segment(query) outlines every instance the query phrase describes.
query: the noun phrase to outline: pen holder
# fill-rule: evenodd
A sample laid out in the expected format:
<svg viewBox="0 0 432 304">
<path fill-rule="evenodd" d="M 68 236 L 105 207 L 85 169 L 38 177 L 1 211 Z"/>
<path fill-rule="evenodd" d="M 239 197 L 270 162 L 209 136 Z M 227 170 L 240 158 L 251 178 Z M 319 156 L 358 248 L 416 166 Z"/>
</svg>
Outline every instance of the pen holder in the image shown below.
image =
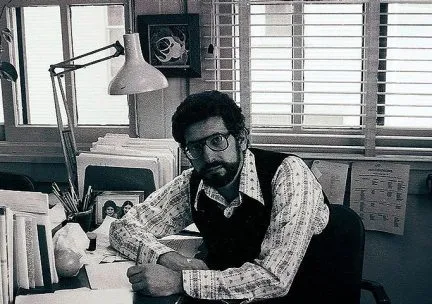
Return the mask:
<svg viewBox="0 0 432 304">
<path fill-rule="evenodd" d="M 81 212 L 74 213 L 68 216 L 70 217 L 68 218 L 69 222 L 74 222 L 79 224 L 84 231 L 84 232 L 88 232 L 91 229 L 92 225 L 93 211 L 94 210 L 90 209 L 89 210 Z"/>
</svg>

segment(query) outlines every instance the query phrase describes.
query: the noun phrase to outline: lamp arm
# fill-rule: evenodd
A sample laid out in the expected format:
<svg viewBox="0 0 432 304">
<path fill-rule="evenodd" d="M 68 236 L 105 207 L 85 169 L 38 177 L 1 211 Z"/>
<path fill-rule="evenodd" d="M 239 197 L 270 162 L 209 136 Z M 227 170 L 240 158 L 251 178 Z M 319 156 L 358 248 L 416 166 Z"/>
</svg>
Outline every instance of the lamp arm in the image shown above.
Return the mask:
<svg viewBox="0 0 432 304">
<path fill-rule="evenodd" d="M 95 64 L 124 54 L 124 48 L 118 40 L 114 43 L 109 45 L 89 52 L 72 58 L 66 60 L 55 64 L 50 65 L 49 71 L 52 76 L 57 76 L 65 74 L 69 72 Z M 79 59 L 83 58 L 96 53 L 97 53 L 113 47 L 116 49 L 114 54 L 86 63 L 82 64 L 74 64 L 73 61 Z M 63 69 L 62 71 L 58 72 L 55 71 L 56 68 Z"/>
<path fill-rule="evenodd" d="M 74 130 L 74 126 L 68 106 L 66 95 L 60 78 L 65 74 L 81 68 L 95 64 L 124 54 L 124 48 L 118 40 L 114 43 L 109 45 L 70 59 L 61 62 L 56 64 L 50 65 L 49 70 L 52 84 L 56 116 L 59 133 L 69 182 L 72 188 L 73 186 L 76 191 L 77 189 L 76 155 L 78 151 L 75 138 Z M 110 48 L 115 47 L 115 53 L 111 55 L 83 64 L 74 64 L 73 61 L 99 52 Z M 60 98 L 62 101 L 66 112 L 67 126 L 64 125 L 61 115 L 60 108 Z M 57 87 L 55 79 L 56 77 L 60 91 L 60 96 L 58 96 Z M 63 70 L 59 72 L 54 71 L 58 68 Z"/>
</svg>

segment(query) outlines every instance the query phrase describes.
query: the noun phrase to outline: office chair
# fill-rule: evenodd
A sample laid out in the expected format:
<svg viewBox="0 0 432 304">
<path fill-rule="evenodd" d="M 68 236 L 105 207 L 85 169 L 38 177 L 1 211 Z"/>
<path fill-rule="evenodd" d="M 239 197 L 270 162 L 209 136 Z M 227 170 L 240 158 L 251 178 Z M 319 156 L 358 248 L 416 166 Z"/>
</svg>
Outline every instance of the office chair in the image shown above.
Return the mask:
<svg viewBox="0 0 432 304">
<path fill-rule="evenodd" d="M 391 303 L 384 289 L 379 283 L 362 279 L 362 273 L 365 237 L 364 228 L 361 218 L 350 208 L 340 205 L 329 205 L 330 213 L 329 223 L 322 233 L 313 237 L 287 296 L 281 303 L 333 303 L 356 304 L 360 303 L 361 289 L 369 290 L 373 295 L 376 303 Z"/>
<path fill-rule="evenodd" d="M 29 177 L 25 175 L 10 173 L 4 172 L 0 172 L 0 189 L 7 190 L 28 191 L 35 191 L 35 188 L 33 180 Z"/>
</svg>

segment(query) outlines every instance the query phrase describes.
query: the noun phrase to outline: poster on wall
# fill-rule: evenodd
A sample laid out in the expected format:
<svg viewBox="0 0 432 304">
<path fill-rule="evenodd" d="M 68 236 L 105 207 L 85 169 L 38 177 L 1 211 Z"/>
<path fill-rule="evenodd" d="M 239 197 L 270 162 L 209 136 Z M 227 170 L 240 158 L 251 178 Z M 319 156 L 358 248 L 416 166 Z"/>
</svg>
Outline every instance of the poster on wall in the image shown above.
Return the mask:
<svg viewBox="0 0 432 304">
<path fill-rule="evenodd" d="M 406 206 L 408 190 L 409 172 L 410 166 L 402 164 L 393 164 L 386 162 L 354 162 L 352 165 L 350 198 L 350 206 L 362 219 L 366 230 L 374 230 L 403 235 L 404 230 Z"/>
</svg>

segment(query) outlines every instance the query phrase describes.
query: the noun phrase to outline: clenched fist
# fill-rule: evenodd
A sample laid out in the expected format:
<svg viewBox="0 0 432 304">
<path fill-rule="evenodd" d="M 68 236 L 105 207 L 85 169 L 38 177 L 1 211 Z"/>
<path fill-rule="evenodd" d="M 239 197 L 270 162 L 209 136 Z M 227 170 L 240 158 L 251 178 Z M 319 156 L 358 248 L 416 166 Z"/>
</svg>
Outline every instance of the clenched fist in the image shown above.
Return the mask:
<svg viewBox="0 0 432 304">
<path fill-rule="evenodd" d="M 155 264 L 143 264 L 141 265 L 133 266 L 128 269 L 127 275 L 134 291 L 137 291 L 145 295 L 154 296 L 168 296 L 174 294 L 183 293 L 182 276 L 181 272 L 175 271 L 161 265 Z"/>
</svg>

